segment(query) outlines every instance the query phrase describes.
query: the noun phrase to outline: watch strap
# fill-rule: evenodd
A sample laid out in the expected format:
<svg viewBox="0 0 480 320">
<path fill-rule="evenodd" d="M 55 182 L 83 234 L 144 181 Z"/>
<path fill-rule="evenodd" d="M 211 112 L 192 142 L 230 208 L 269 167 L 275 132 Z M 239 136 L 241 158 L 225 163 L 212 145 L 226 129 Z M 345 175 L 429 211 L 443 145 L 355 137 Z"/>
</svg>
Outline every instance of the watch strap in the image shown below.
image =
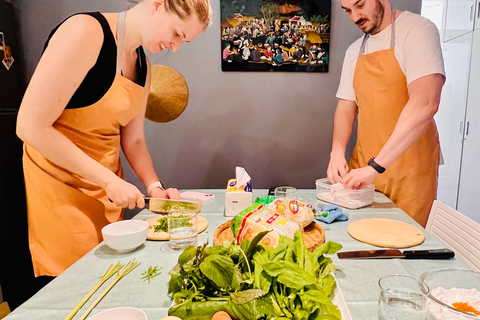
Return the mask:
<svg viewBox="0 0 480 320">
<path fill-rule="evenodd" d="M 380 174 L 382 174 L 386 169 L 375 162 L 375 158 L 373 156 L 367 163 L 368 165 L 372 167 Z"/>
<path fill-rule="evenodd" d="M 160 181 L 156 181 L 152 183 L 147 187 L 147 192 L 150 196 L 152 190 L 155 188 L 159 188 L 163 190 L 165 190 L 163 186 Z"/>
</svg>

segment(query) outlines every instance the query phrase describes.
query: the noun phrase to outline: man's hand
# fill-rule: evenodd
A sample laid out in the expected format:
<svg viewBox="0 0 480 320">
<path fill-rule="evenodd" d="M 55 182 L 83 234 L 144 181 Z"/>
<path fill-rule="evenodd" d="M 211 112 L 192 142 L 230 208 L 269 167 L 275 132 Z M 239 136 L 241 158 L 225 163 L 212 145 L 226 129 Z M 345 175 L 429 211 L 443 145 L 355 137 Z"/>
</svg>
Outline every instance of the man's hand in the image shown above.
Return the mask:
<svg viewBox="0 0 480 320">
<path fill-rule="evenodd" d="M 343 182 L 344 187 L 348 189 L 360 189 L 364 188 L 373 183 L 375 179 L 379 174 L 373 167 L 368 165 L 358 169 L 353 169 L 344 177 Z"/>
<path fill-rule="evenodd" d="M 334 154 L 332 153 L 330 157 L 330 161 L 327 170 L 327 176 L 330 182 L 333 183 L 343 183 L 343 179 L 347 174 L 349 170 L 348 164 L 344 156 L 339 154 Z"/>
</svg>

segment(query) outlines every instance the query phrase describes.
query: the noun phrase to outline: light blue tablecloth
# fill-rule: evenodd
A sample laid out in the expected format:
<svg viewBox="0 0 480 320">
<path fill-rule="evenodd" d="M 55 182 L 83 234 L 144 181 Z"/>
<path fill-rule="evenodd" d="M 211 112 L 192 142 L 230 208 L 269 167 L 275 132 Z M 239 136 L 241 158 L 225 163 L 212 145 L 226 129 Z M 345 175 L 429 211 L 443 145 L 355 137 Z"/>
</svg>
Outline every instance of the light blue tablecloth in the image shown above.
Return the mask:
<svg viewBox="0 0 480 320">
<path fill-rule="evenodd" d="M 134 258 L 142 264 L 120 281 L 106 296 L 93 311 L 91 315 L 110 308 L 122 306 L 130 306 L 139 308 L 145 311 L 149 320 L 158 320 L 165 316 L 171 303 L 167 293 L 167 284 L 170 278 L 167 272 L 174 267 L 180 253 L 169 249 L 164 241 L 148 241 L 133 252 L 119 253 L 101 243 L 26 302 L 4 319 L 11 320 L 30 319 L 63 319 L 93 287 L 110 265 L 118 261 L 125 263 Z M 398 259 L 376 260 L 339 260 L 335 254 L 332 258 L 337 268 L 337 281 L 353 319 L 363 319 L 368 320 L 377 319 L 377 308 L 379 291 L 377 282 L 380 277 L 392 274 L 404 274 L 419 278 L 422 273 L 433 269 L 449 267 L 467 267 L 458 259 L 442 260 L 412 260 Z M 348 221 L 322 225 L 326 231 L 326 239 L 342 244 L 345 251 L 356 250 L 366 250 L 378 248 L 355 240 L 348 235 L 347 230 L 348 225 L 356 220 L 368 218 L 388 218 L 403 221 L 416 226 L 423 230 L 419 225 L 382 194 L 376 192 L 373 205 L 355 210 L 343 209 L 351 215 Z M 198 243 L 202 244 L 207 241 L 213 245 L 213 234 L 216 228 L 231 218 L 224 217 L 224 190 L 197 190 L 201 192 L 214 193 L 215 199 L 203 204 L 201 215 L 209 221 L 208 229 L 199 235 Z M 162 274 L 149 283 L 141 280 L 141 274 L 150 266 L 162 266 Z M 443 247 L 437 240 L 425 232 L 425 242 L 414 249 L 434 249 Z M 298 190 L 297 197 L 316 206 L 319 201 L 315 198 L 315 190 Z M 74 319 L 78 318 L 112 280 L 112 278 L 87 302 Z M 143 210 L 133 219 L 146 219 L 159 216 L 147 210 Z M 267 195 L 267 190 L 254 190 L 254 197 Z"/>
</svg>

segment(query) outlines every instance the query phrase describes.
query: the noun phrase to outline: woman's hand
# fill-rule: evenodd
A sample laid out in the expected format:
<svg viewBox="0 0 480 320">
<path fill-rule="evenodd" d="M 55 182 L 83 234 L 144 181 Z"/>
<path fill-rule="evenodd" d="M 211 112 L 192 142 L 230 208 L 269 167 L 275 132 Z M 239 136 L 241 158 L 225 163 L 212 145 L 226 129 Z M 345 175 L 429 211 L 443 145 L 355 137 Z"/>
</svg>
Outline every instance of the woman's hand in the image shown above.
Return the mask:
<svg viewBox="0 0 480 320">
<path fill-rule="evenodd" d="M 175 188 L 169 188 L 165 190 L 160 188 L 153 188 L 151 192 L 151 197 L 158 198 L 166 198 L 176 200 L 181 200 L 181 197 L 179 191 Z"/>
<path fill-rule="evenodd" d="M 108 198 L 114 203 L 118 206 L 124 208 L 134 209 L 135 207 L 144 208 L 145 205 L 144 196 L 137 187 L 130 183 L 129 183 L 122 179 L 117 177 L 117 179 L 112 180 L 105 188 Z"/>
</svg>

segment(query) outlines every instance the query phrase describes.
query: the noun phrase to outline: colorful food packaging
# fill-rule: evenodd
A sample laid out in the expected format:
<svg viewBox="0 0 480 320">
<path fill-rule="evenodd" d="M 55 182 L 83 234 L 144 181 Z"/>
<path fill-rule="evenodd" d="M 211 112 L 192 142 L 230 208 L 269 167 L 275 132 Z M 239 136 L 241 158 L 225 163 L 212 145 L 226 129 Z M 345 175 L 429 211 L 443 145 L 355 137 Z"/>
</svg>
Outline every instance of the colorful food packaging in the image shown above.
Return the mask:
<svg viewBox="0 0 480 320">
<path fill-rule="evenodd" d="M 260 204 L 254 204 L 237 214 L 233 219 L 232 230 L 238 244 L 240 244 L 247 239 L 251 240 L 260 232 L 268 230 L 272 230 L 263 239 L 261 243 L 265 245 L 273 248 L 277 246 L 279 241 L 279 235 L 283 235 L 293 239 L 294 233 L 303 229 L 298 224 L 285 216 L 266 207 Z"/>
<path fill-rule="evenodd" d="M 302 228 L 306 226 L 311 223 L 314 219 L 314 209 L 311 204 L 300 201 L 294 199 L 284 198 L 279 198 L 266 205 L 266 207 L 284 215 L 288 218 L 298 223 Z"/>
</svg>

